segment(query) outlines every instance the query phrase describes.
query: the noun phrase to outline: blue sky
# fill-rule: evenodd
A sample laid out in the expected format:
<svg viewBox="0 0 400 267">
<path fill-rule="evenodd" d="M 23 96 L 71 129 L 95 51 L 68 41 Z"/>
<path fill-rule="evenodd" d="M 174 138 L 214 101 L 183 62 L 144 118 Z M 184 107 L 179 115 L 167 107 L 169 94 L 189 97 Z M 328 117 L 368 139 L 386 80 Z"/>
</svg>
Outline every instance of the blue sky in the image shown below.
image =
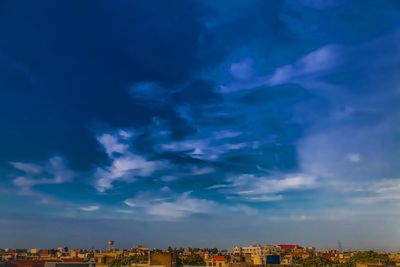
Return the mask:
<svg viewBox="0 0 400 267">
<path fill-rule="evenodd" d="M 300 0 L 296 1 L 3 1 L 0 6 L 0 124 L 0 247 L 60 246 L 104 247 L 107 239 L 115 239 L 118 246 L 127 247 L 137 244 L 155 247 L 176 246 L 201 246 L 229 248 L 237 244 L 295 242 L 320 248 L 335 247 L 340 239 L 344 248 L 398 249 L 400 209 L 400 74 L 400 6 L 398 1 Z"/>
</svg>

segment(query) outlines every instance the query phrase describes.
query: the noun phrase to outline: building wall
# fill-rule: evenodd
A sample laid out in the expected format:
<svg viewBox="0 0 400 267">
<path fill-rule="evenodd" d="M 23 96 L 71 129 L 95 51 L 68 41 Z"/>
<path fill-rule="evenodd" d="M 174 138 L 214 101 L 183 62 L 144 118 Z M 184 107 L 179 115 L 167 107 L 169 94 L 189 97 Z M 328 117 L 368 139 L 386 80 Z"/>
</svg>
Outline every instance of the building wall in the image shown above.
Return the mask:
<svg viewBox="0 0 400 267">
<path fill-rule="evenodd" d="M 210 259 L 206 260 L 206 266 L 211 267 L 211 266 L 220 267 L 224 267 L 228 264 L 227 263 L 226 259 L 220 260 L 216 259 L 218 260 L 213 259 Z"/>
<path fill-rule="evenodd" d="M 280 256 L 278 255 L 267 255 L 266 258 L 266 264 L 280 264 Z"/>
<path fill-rule="evenodd" d="M 176 267 L 176 258 L 173 253 L 167 252 L 163 252 L 159 253 L 152 253 L 151 256 L 151 265 L 163 265 L 166 267 Z"/>
</svg>

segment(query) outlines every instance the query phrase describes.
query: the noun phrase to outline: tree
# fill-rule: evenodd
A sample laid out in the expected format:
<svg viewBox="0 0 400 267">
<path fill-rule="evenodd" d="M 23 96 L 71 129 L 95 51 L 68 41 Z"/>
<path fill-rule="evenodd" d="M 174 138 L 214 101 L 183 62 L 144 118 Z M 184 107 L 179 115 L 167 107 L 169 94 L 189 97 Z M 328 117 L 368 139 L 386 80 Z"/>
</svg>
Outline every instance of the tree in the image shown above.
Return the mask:
<svg viewBox="0 0 400 267">
<path fill-rule="evenodd" d="M 302 259 L 297 262 L 301 264 L 302 264 L 303 267 L 326 267 L 335 266 L 334 262 L 324 257 L 320 256 L 313 256 L 306 259 Z"/>
<path fill-rule="evenodd" d="M 188 258 L 182 260 L 181 264 L 184 265 L 202 266 L 206 265 L 205 264 L 205 262 L 203 258 L 199 255 L 195 254 L 191 254 L 191 255 L 187 257 Z"/>
<path fill-rule="evenodd" d="M 380 254 L 376 252 L 372 251 L 366 251 L 364 252 L 359 252 L 355 254 L 351 257 L 347 263 L 346 267 L 352 267 L 356 266 L 356 263 L 367 263 L 365 264 L 372 263 L 377 263 L 390 264 L 391 260 L 389 259 L 388 255 L 384 254 Z"/>
<path fill-rule="evenodd" d="M 128 266 L 132 264 L 133 263 L 147 263 L 148 259 L 148 256 L 146 255 L 131 255 L 133 256 L 124 257 L 116 259 L 110 264 L 110 267 L 117 267 Z"/>
</svg>

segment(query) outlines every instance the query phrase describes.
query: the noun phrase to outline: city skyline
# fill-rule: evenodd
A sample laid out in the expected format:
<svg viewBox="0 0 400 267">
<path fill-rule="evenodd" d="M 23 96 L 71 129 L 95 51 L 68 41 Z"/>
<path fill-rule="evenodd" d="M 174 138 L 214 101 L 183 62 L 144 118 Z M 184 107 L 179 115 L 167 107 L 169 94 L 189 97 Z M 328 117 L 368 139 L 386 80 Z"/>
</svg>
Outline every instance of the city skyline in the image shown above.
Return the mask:
<svg viewBox="0 0 400 267">
<path fill-rule="evenodd" d="M 234 246 L 227 248 L 216 247 L 176 246 L 170 245 L 163 247 L 147 247 L 139 244 L 123 247 L 116 244 L 114 240 L 110 240 L 114 243 L 111 246 L 109 242 L 104 242 L 104 244 L 98 247 L 93 246 L 91 247 L 67 246 L 60 244 L 55 247 L 40 247 L 36 246 L 22 247 L 1 247 L 0 250 L 3 251 L 34 250 L 36 255 L 38 251 L 46 251 L 50 250 L 54 251 L 65 250 L 80 250 L 88 252 L 89 251 L 99 251 L 103 252 L 112 251 L 137 250 L 148 251 L 158 251 L 181 250 L 200 250 L 219 251 L 212 254 L 222 254 L 231 253 L 238 249 L 244 249 L 251 250 L 259 247 L 262 248 L 270 248 L 294 247 L 302 249 L 318 251 L 319 252 L 330 251 L 348 253 L 352 252 L 375 251 L 371 249 L 360 250 L 349 248 L 344 250 L 340 241 L 334 246 L 318 249 L 310 244 L 307 246 L 295 243 L 263 243 L 235 244 Z M 382 250 L 376 250 L 380 253 L 399 253 L 399 251 L 394 250 L 390 251 Z"/>
<path fill-rule="evenodd" d="M 396 223 L 400 220 L 400 104 L 400 6 L 398 1 L 301 0 L 297 1 L 94 1 L 3 1 L 0 5 L 0 57 L 0 124 L 0 247 L 56 247 L 60 245 L 83 247 L 102 247 L 105 240 L 114 239 L 123 247 L 139 244 L 150 247 L 180 246 L 229 248 L 237 244 L 278 243 L 295 243 L 323 248 L 336 247 L 340 239 L 344 249 L 360 249 L 395 250 L 399 248 L 400 230 Z"/>
</svg>

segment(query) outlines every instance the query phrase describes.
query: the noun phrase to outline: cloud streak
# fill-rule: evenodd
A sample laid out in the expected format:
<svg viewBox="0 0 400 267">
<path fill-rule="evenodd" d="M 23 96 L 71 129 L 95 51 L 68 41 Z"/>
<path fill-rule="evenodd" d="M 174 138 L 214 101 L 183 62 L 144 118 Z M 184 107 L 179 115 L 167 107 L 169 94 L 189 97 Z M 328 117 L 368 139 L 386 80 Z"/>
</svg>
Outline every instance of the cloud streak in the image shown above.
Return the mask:
<svg viewBox="0 0 400 267">
<path fill-rule="evenodd" d="M 100 206 L 94 205 L 90 206 L 81 207 L 80 210 L 87 212 L 91 212 L 98 211 L 100 208 Z"/>
<path fill-rule="evenodd" d="M 11 165 L 16 169 L 23 172 L 23 174 L 13 179 L 13 183 L 21 190 L 20 193 L 26 194 L 30 194 L 34 192 L 34 187 L 38 185 L 51 185 L 67 183 L 72 181 L 75 174 L 70 170 L 66 166 L 64 159 L 58 156 L 56 156 L 49 159 L 45 164 L 41 165 L 33 164 L 29 163 L 15 162 L 11 162 Z"/>
<path fill-rule="evenodd" d="M 257 176 L 250 174 L 246 174 L 235 177 L 227 178 L 227 184 L 214 185 L 208 188 L 213 189 L 222 190 L 222 192 L 235 195 L 240 199 L 251 202 L 265 202 L 278 201 L 283 199 L 281 193 L 285 193 L 293 191 L 301 191 L 309 189 L 313 189 L 317 187 L 317 178 L 313 176 L 302 174 L 295 174 L 285 175 L 279 179 L 277 176 Z"/>
<path fill-rule="evenodd" d="M 148 194 L 144 194 L 140 195 L 135 198 L 126 199 L 124 202 L 127 206 L 134 208 L 138 208 L 144 211 L 144 213 L 152 219 L 159 220 L 174 221 L 184 219 L 192 215 L 199 214 L 207 214 L 214 213 L 219 205 L 215 202 L 207 199 L 196 198 L 191 196 L 192 191 L 188 191 L 181 194 L 173 195 L 161 198 L 152 196 Z"/>
<path fill-rule="evenodd" d="M 98 191 L 103 193 L 113 188 L 113 183 L 117 181 L 132 182 L 136 181 L 139 177 L 146 177 L 151 175 L 158 170 L 166 167 L 167 163 L 159 161 L 150 161 L 141 156 L 130 152 L 128 143 L 132 140 L 133 133 L 130 133 L 126 131 L 119 130 L 117 133 L 111 134 L 110 133 L 102 134 L 97 138 L 100 144 L 106 152 L 111 161 L 110 165 L 102 167 L 97 167 L 94 174 L 96 180 L 95 182 L 95 186 Z"/>
</svg>

